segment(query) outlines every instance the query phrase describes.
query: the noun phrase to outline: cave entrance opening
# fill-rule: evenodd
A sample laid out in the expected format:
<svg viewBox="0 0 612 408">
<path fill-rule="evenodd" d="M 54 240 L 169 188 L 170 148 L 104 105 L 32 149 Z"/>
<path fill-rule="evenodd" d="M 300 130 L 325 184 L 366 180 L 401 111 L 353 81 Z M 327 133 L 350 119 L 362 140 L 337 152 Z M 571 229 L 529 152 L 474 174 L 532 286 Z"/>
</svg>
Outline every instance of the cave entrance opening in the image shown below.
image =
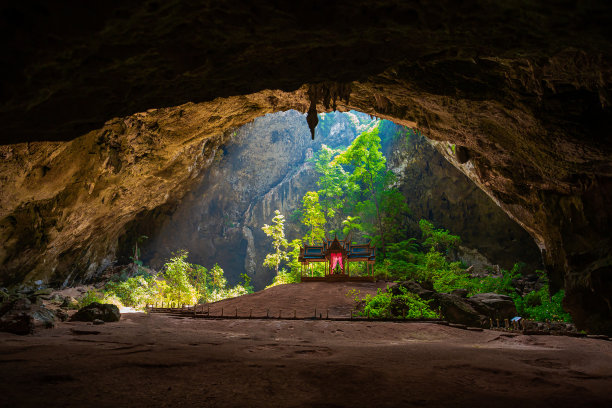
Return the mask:
<svg viewBox="0 0 612 408">
<path fill-rule="evenodd" d="M 368 242 L 378 248 L 391 247 L 391 253 L 382 255 L 380 260 L 394 256 L 409 264 L 422 255 L 405 255 L 416 251 L 423 235 L 418 220 L 425 218 L 461 234 L 470 248 L 484 248 L 487 260 L 477 252 L 464 259 L 471 264 L 477 257 L 481 270 L 495 263 L 487 261 L 509 253 L 513 262 L 504 261 L 504 267 L 511 267 L 518 254 L 530 253 L 525 244 L 533 241 L 464 176 L 445 160 L 431 143 L 412 129 L 356 111 L 320 113 L 314 142 L 303 114 L 296 111 L 285 111 L 258 117 L 251 123 L 228 131 L 217 144 L 207 143 L 210 166 L 173 208 L 153 213 L 131 228 L 134 234 L 149 236 L 142 249 L 142 261 L 159 270 L 175 251 L 183 249 L 189 252 L 189 262 L 210 268 L 217 263 L 225 272 L 230 284 L 239 283 L 242 273 L 249 276 L 255 289 L 262 289 L 272 283 L 298 279 L 303 274 L 297 257 L 302 243 L 313 241 L 323 242 L 323 231 L 345 237 L 352 233 L 351 243 Z M 271 222 L 277 209 L 284 217 L 285 245 L 278 270 L 264 265 L 267 256 L 273 253 L 273 241 L 261 228 Z M 384 279 L 392 278 L 397 271 L 374 263 L 356 262 L 346 267 L 352 276 L 377 276 Z M 489 230 L 475 227 L 471 217 L 485 218 L 505 234 L 498 246 L 490 243 L 500 237 L 492 237 Z M 307 274 L 313 277 L 331 275 L 329 262 L 310 262 Z M 540 257 L 535 247 L 533 259 Z M 156 231 L 146 229 L 155 225 Z"/>
</svg>

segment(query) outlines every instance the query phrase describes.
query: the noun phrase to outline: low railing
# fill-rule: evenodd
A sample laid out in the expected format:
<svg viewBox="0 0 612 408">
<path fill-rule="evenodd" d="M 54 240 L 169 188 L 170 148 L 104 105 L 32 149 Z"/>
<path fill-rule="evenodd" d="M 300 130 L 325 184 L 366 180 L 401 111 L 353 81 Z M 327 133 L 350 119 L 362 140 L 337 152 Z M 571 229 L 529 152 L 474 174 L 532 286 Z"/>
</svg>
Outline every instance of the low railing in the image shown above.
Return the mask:
<svg viewBox="0 0 612 408">
<path fill-rule="evenodd" d="M 277 309 L 255 310 L 251 309 L 245 310 L 240 310 L 236 307 L 229 308 L 225 307 L 215 307 L 211 310 L 210 305 L 168 305 L 168 307 L 158 307 L 151 305 L 146 305 L 146 312 L 152 314 L 159 313 L 168 314 L 186 317 L 212 319 L 265 319 L 298 320 L 319 320 L 342 321 L 374 321 L 397 322 L 425 322 L 449 324 L 441 319 L 420 318 L 412 319 L 406 319 L 401 317 L 395 318 L 375 318 L 368 315 L 363 316 L 354 311 L 350 311 L 349 314 L 342 314 L 330 315 L 330 309 L 313 309 L 312 314 L 306 314 L 296 309 L 287 310 Z"/>
</svg>

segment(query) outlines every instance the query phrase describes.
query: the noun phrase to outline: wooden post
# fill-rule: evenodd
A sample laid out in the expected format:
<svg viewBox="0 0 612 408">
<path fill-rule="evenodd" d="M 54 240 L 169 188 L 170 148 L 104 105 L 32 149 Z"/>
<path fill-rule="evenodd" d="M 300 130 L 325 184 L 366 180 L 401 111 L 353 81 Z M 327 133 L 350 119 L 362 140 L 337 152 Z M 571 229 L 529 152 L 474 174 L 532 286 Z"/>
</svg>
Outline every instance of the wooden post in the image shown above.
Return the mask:
<svg viewBox="0 0 612 408">
<path fill-rule="evenodd" d="M 279 319 L 283 318 L 282 317 L 282 309 L 279 309 Z"/>
<path fill-rule="evenodd" d="M 238 317 L 237 308 L 236 306 L 235 311 L 235 317 Z"/>
<path fill-rule="evenodd" d="M 224 309 L 222 306 L 221 311 L 221 317 L 223 317 L 224 313 Z"/>
<path fill-rule="evenodd" d="M 207 314 L 209 318 L 210 316 L 210 306 L 208 306 L 208 309 Z"/>
<path fill-rule="evenodd" d="M 314 317 L 316 320 L 317 315 L 316 311 L 316 307 L 314 310 Z"/>
<path fill-rule="evenodd" d="M 327 309 L 326 314 L 326 319 L 329 319 L 329 309 Z"/>
<path fill-rule="evenodd" d="M 266 318 L 269 318 L 269 309 L 267 309 L 266 316 Z"/>
</svg>

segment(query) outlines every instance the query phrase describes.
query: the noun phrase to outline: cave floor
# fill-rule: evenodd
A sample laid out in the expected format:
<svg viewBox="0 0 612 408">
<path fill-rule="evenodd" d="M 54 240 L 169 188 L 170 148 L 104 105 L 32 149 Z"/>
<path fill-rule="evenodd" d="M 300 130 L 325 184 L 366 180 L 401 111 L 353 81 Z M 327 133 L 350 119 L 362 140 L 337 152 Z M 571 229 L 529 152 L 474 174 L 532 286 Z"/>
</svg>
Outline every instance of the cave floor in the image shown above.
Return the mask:
<svg viewBox="0 0 612 408">
<path fill-rule="evenodd" d="M 583 338 L 514 335 L 493 331 L 473 332 L 430 323 L 359 322 L 227 319 L 223 320 L 180 318 L 167 315 L 123 314 L 121 321 L 97 326 L 80 322 L 60 323 L 55 329 L 42 331 L 30 337 L 0 333 L 0 407 L 117 407 L 179 407 L 184 406 L 235 407 L 321 407 L 472 406 L 493 407 L 516 406 L 585 407 L 612 406 L 612 342 Z"/>
</svg>

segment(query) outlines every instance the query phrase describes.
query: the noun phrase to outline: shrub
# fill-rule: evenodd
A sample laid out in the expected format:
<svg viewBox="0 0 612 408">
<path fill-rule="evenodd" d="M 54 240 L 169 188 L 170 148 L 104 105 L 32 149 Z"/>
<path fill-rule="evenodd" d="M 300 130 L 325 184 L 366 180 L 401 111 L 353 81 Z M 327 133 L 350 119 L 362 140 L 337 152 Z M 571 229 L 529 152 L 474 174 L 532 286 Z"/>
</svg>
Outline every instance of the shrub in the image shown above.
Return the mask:
<svg viewBox="0 0 612 408">
<path fill-rule="evenodd" d="M 423 244 L 425 247 L 429 247 L 438 251 L 443 251 L 447 253 L 452 249 L 459 245 L 461 241 L 459 236 L 450 234 L 448 230 L 435 228 L 432 223 L 422 218 L 419 222 L 419 226 L 422 232 L 424 241 Z"/>
<path fill-rule="evenodd" d="M 113 280 L 108 282 L 105 288 L 105 298 L 111 303 L 139 308 L 143 307 L 147 304 L 163 303 L 190 304 L 216 301 L 253 292 L 253 288 L 250 284 L 250 278 L 244 274 L 242 276 L 244 283 L 228 288 L 223 269 L 216 263 L 209 272 L 204 266 L 187 263 L 188 252 L 181 250 L 172 257 L 164 266 L 163 273 L 158 276 L 154 276 L 148 273 L 144 269 L 135 276 L 129 278 L 126 271 Z"/>
<path fill-rule="evenodd" d="M 129 278 L 122 282 L 108 282 L 105 288 L 107 293 L 109 296 L 114 295 L 123 305 L 131 307 L 139 307 L 146 304 L 153 304 L 156 298 L 157 290 L 154 277 L 146 277 L 141 275 Z"/>
<path fill-rule="evenodd" d="M 408 292 L 405 288 L 399 287 L 401 293 L 394 295 L 389 288 L 385 291 L 379 288 L 375 296 L 367 295 L 362 301 L 366 303 L 361 314 L 363 316 L 369 316 L 375 318 L 389 318 L 393 317 L 398 318 L 414 319 L 419 318 L 438 318 L 437 313 L 433 311 L 429 305 L 431 300 L 427 301 L 423 300 L 416 294 Z"/>
<path fill-rule="evenodd" d="M 519 315 L 529 319 L 540 321 L 558 321 L 571 322 L 571 316 L 562 308 L 562 302 L 565 292 L 561 290 L 551 297 L 549 293 L 549 287 L 547 283 L 544 287 L 537 291 L 532 291 L 523 297 L 517 296 L 514 299 Z"/>
<path fill-rule="evenodd" d="M 93 290 L 89 290 L 83 297 L 78 300 L 78 307 L 79 309 L 87 306 L 95 302 L 101 303 L 105 303 L 103 300 L 103 296 L 98 293 L 98 292 Z"/>
</svg>

